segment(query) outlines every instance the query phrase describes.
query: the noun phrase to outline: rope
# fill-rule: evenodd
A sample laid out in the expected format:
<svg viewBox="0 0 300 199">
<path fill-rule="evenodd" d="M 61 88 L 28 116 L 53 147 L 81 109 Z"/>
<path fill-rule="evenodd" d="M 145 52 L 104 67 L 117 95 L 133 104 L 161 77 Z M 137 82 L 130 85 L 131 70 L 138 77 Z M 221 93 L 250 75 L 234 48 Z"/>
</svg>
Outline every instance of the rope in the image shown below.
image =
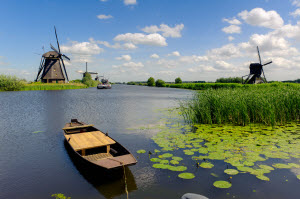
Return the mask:
<svg viewBox="0 0 300 199">
<path fill-rule="evenodd" d="M 125 165 L 124 166 L 123 162 L 113 159 L 109 158 L 106 158 L 117 162 L 118 162 L 122 165 L 124 173 L 125 188 L 126 196 L 127 194 L 127 199 L 129 199 L 129 195 L 127 187 L 127 180 L 126 176 Z"/>
</svg>

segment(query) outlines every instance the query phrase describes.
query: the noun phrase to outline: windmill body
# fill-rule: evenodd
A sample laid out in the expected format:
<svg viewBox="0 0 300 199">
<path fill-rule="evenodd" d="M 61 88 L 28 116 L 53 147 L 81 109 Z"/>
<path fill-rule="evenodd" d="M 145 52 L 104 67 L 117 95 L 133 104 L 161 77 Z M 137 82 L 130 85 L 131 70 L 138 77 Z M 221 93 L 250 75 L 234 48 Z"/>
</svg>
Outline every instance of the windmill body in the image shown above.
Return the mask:
<svg viewBox="0 0 300 199">
<path fill-rule="evenodd" d="M 41 60 L 39 70 L 36 78 L 35 81 L 39 81 L 39 80 L 43 83 L 65 83 L 66 79 L 68 82 L 68 77 L 64 63 L 63 57 L 66 59 L 70 60 L 66 55 L 62 54 L 61 54 L 57 35 L 56 30 L 54 26 L 56 38 L 59 51 L 50 44 L 52 51 L 47 52 L 43 54 Z"/>
<path fill-rule="evenodd" d="M 46 83 L 64 83 L 65 81 L 65 76 L 64 76 L 58 53 L 54 51 L 50 51 L 42 55 L 43 59 L 44 57 L 44 67 L 43 71 L 41 75 L 41 82 Z"/>
<path fill-rule="evenodd" d="M 242 78 L 247 76 L 247 77 L 243 83 L 244 84 L 251 84 L 266 83 L 267 81 L 265 77 L 264 71 L 262 67 L 272 63 L 272 61 L 269 62 L 264 64 L 261 63 L 261 58 L 258 46 L 257 49 L 259 59 L 259 63 L 251 63 L 249 67 L 250 71 L 250 73 L 249 74 L 242 77 Z M 263 73 L 264 78 L 261 78 L 261 76 Z"/>
</svg>

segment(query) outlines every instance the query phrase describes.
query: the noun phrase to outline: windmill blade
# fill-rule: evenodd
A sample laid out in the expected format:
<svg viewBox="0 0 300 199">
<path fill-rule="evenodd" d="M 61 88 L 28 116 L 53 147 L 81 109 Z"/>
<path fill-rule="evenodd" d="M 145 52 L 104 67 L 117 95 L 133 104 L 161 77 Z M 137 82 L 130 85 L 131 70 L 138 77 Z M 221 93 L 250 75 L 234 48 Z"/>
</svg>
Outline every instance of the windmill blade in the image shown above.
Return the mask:
<svg viewBox="0 0 300 199">
<path fill-rule="evenodd" d="M 264 78 L 264 80 L 267 82 L 264 72 L 263 68 L 262 67 L 262 71 Z"/>
<path fill-rule="evenodd" d="M 63 54 L 62 55 L 63 57 L 70 61 L 70 58 Z"/>
<path fill-rule="evenodd" d="M 69 82 L 68 76 L 66 70 L 63 59 L 61 59 L 63 66 L 66 77 L 68 82 Z"/>
<path fill-rule="evenodd" d="M 38 73 L 35 81 L 37 81 L 42 70 L 44 66 L 43 63 L 44 63 L 44 59 L 42 56 L 40 63 L 40 65 Z"/>
<path fill-rule="evenodd" d="M 60 48 L 57 34 L 56 29 L 56 27 L 54 26 L 56 38 L 59 51 L 59 54 L 62 54 L 60 52 Z"/>
<path fill-rule="evenodd" d="M 259 50 L 259 47 L 257 45 L 257 49 L 259 60 L 260 65 L 261 63 L 261 58 Z"/>
<path fill-rule="evenodd" d="M 268 62 L 262 65 L 263 66 L 265 66 L 272 63 L 272 61 L 271 61 L 269 62 Z"/>
<path fill-rule="evenodd" d="M 60 54 L 58 50 L 54 47 L 53 46 L 50 42 L 51 49 L 58 53 L 59 54 Z"/>
</svg>

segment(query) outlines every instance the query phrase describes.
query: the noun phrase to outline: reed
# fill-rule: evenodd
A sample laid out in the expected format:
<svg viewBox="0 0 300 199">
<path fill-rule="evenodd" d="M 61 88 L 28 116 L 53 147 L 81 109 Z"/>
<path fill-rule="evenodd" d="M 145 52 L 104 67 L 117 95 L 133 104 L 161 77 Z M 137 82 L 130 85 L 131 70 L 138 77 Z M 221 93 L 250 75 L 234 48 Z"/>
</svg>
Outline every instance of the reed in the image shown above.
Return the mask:
<svg viewBox="0 0 300 199">
<path fill-rule="evenodd" d="M 239 125 L 246 125 L 250 123 L 261 123 L 267 125 L 277 125 L 284 124 L 291 121 L 299 121 L 300 115 L 300 84 L 263 84 L 261 85 L 242 86 L 234 88 L 216 89 L 209 89 L 195 93 L 192 99 L 181 103 L 181 109 L 186 121 L 191 123 L 212 124 L 222 124 L 231 123 Z"/>
</svg>

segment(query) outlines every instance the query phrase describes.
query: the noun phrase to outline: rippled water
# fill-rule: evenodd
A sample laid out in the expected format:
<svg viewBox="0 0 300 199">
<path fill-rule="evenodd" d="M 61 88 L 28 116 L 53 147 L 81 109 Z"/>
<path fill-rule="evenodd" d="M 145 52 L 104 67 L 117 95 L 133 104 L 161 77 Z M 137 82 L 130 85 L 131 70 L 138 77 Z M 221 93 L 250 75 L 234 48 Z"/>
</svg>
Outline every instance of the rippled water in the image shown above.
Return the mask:
<svg viewBox="0 0 300 199">
<path fill-rule="evenodd" d="M 183 100 L 192 95 L 193 91 L 165 88 L 153 88 L 138 86 L 114 85 L 111 90 L 98 90 L 93 88 L 78 90 L 50 91 L 4 92 L 0 92 L 0 198 L 20 198 L 24 199 L 49 198 L 55 193 L 63 193 L 73 199 L 120 198 L 126 198 L 124 186 L 124 179 L 108 179 L 101 173 L 80 165 L 73 157 L 65 143 L 61 128 L 72 118 L 76 118 L 87 123 L 91 123 L 117 140 L 133 153 L 138 159 L 138 164 L 130 167 L 126 171 L 129 198 L 143 198 L 152 199 L 163 198 L 178 199 L 187 192 L 202 194 L 210 198 L 299 198 L 300 192 L 300 181 L 295 176 L 295 171 L 289 169 L 275 170 L 272 174 L 271 182 L 262 181 L 248 174 L 239 174 L 232 179 L 233 186 L 229 189 L 218 189 L 212 186 L 214 180 L 210 173 L 214 172 L 220 176 L 224 175 L 224 161 L 216 161 L 213 171 L 190 167 L 188 172 L 195 173 L 196 178 L 189 180 L 180 179 L 171 171 L 152 168 L 152 164 L 147 154 L 137 154 L 136 151 L 140 149 L 151 150 L 158 147 L 151 138 L 156 133 L 155 129 L 149 130 L 129 130 L 142 126 L 156 126 L 160 121 L 161 114 L 158 110 L 179 105 L 177 100 Z M 194 161 L 190 160 L 189 165 Z"/>
</svg>

